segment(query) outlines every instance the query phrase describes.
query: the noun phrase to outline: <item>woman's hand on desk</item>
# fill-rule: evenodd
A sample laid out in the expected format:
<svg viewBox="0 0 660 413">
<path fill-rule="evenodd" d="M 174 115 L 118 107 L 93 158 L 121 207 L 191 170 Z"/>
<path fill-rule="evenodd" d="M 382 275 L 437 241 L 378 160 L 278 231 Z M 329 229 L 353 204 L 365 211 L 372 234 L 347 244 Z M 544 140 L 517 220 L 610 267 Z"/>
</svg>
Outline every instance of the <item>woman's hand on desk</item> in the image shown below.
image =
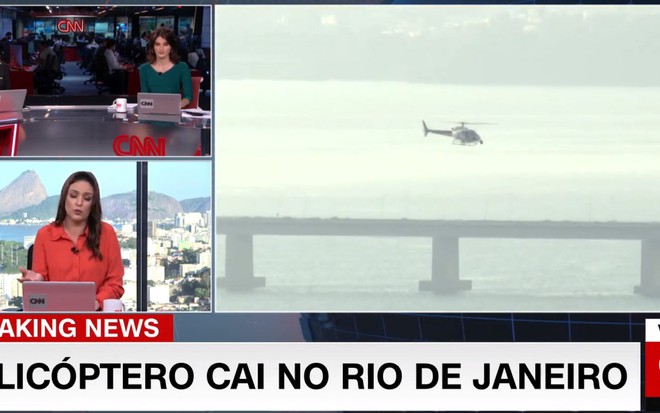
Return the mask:
<svg viewBox="0 0 660 413">
<path fill-rule="evenodd" d="M 21 272 L 22 276 L 22 277 L 18 279 L 19 282 L 30 281 L 44 281 L 44 279 L 43 275 L 31 270 L 29 270 L 23 267 L 19 267 L 19 271 Z"/>
</svg>

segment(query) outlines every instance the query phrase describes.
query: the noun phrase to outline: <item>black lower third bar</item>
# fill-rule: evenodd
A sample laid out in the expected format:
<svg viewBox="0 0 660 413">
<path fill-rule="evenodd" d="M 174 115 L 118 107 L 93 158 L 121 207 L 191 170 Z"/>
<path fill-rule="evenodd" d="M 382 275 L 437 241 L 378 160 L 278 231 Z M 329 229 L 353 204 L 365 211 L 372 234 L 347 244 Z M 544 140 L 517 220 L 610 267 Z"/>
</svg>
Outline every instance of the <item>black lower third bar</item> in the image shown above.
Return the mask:
<svg viewBox="0 0 660 413">
<path fill-rule="evenodd" d="M 656 397 L 652 398 L 646 398 L 645 401 L 645 407 L 642 411 L 651 412 L 660 412 L 660 398 L 654 398 Z"/>
</svg>

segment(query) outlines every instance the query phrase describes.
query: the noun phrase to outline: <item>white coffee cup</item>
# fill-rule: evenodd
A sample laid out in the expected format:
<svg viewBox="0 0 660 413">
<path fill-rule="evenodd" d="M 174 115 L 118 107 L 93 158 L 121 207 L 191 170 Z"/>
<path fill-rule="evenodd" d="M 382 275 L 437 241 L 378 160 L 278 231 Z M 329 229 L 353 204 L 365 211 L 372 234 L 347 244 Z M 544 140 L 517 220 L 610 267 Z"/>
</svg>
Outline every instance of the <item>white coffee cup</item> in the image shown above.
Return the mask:
<svg viewBox="0 0 660 413">
<path fill-rule="evenodd" d="M 113 101 L 113 105 L 112 105 L 116 112 L 125 113 L 127 110 L 127 99 L 125 98 L 118 98 Z"/>
<path fill-rule="evenodd" d="M 103 312 L 121 312 L 125 311 L 125 307 L 123 303 L 120 299 L 107 299 L 103 300 Z"/>
</svg>

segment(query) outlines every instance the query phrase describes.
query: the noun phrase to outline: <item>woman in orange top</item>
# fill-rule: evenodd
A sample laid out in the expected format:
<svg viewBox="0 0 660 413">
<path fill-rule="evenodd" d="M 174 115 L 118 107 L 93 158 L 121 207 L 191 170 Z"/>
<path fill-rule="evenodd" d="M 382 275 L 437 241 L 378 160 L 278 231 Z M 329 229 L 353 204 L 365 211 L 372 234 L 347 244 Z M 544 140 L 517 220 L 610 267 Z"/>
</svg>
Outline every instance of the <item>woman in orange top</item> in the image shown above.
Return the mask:
<svg viewBox="0 0 660 413">
<path fill-rule="evenodd" d="M 55 221 L 39 230 L 35 239 L 32 270 L 21 268 L 22 277 L 18 281 L 92 281 L 96 283 L 96 309 L 100 309 L 104 299 L 120 299 L 124 292 L 123 285 L 124 271 L 117 236 L 112 226 L 101 221 L 102 214 L 99 187 L 96 179 L 92 173 L 83 171 L 73 173 L 65 182 L 62 188 Z"/>
</svg>

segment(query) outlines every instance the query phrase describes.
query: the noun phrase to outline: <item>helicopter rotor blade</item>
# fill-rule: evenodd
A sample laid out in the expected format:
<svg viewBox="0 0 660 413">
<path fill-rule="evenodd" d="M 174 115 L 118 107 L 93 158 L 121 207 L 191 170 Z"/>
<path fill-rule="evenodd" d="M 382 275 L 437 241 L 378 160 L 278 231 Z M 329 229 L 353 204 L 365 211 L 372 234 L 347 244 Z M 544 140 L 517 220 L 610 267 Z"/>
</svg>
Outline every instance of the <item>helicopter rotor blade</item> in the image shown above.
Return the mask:
<svg viewBox="0 0 660 413">
<path fill-rule="evenodd" d="M 453 122 L 449 122 L 447 123 L 452 123 L 464 125 L 495 125 L 498 123 L 486 122 L 471 122 L 459 121 L 455 121 Z"/>
</svg>

